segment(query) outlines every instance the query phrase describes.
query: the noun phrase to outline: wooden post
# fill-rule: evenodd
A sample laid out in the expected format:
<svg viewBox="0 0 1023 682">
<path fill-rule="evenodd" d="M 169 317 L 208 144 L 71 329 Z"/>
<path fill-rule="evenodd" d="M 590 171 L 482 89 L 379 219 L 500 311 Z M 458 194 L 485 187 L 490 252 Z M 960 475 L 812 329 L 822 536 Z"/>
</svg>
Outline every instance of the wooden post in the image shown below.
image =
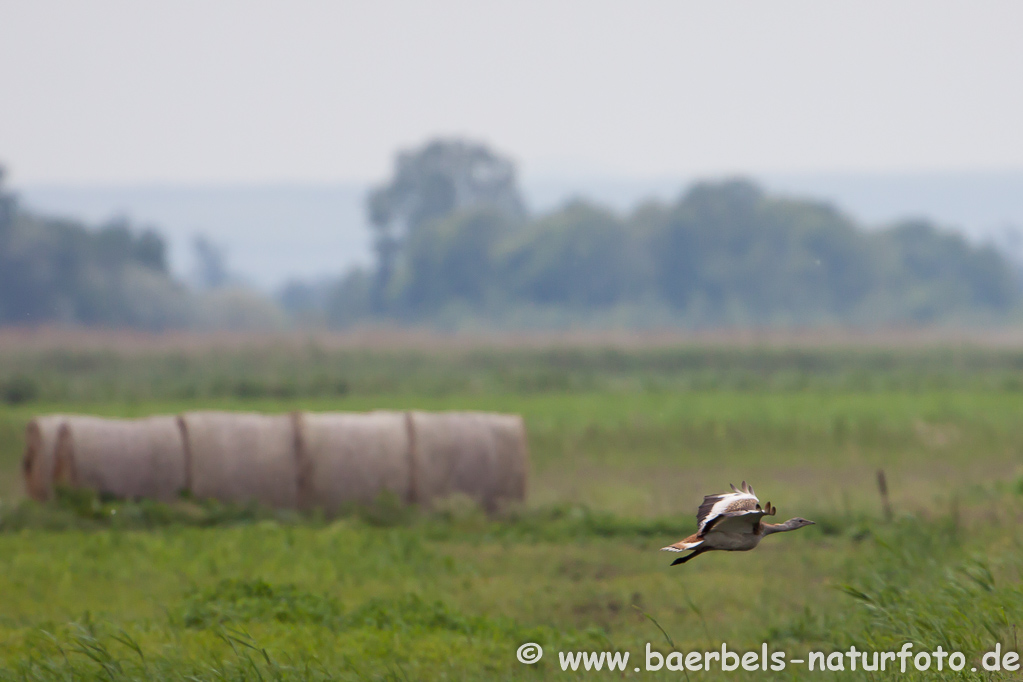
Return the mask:
<svg viewBox="0 0 1023 682">
<path fill-rule="evenodd" d="M 882 508 L 886 522 L 891 522 L 893 519 L 893 512 L 889 496 L 885 474 L 882 468 L 877 471 L 877 482 L 882 502 Z"/>
</svg>

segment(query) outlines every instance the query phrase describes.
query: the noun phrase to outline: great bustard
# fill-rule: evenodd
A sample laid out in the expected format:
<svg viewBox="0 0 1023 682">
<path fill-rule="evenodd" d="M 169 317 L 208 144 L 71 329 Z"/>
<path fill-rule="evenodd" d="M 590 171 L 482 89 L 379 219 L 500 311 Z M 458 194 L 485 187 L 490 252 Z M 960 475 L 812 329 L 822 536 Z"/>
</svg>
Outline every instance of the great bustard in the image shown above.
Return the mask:
<svg viewBox="0 0 1023 682">
<path fill-rule="evenodd" d="M 764 516 L 776 514 L 776 509 L 769 502 L 762 508 L 751 486 L 743 481 L 740 490 L 731 484 L 732 492 L 706 496 L 697 513 L 698 532 L 670 546 L 663 547 L 661 551 L 680 552 L 693 550 L 692 554 L 676 559 L 671 565 L 682 564 L 705 552 L 713 550 L 736 551 L 746 551 L 754 549 L 765 535 L 794 530 L 815 523 L 798 516 L 780 524 L 769 524 L 762 521 Z"/>
</svg>

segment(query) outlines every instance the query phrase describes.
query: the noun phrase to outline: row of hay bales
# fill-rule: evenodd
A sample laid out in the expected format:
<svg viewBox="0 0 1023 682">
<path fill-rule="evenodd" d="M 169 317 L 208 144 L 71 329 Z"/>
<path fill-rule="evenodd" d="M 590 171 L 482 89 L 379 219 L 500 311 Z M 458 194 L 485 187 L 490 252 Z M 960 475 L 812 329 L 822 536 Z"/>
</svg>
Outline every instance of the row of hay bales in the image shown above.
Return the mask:
<svg viewBox="0 0 1023 682">
<path fill-rule="evenodd" d="M 469 412 L 428 413 L 424 412 L 314 413 L 296 412 L 284 415 L 200 411 L 174 416 L 156 416 L 139 419 L 115 419 L 70 415 L 50 415 L 35 418 L 28 423 L 23 468 L 28 495 L 40 501 L 51 498 L 55 485 L 85 488 L 122 498 L 148 498 L 170 501 L 187 491 L 197 498 L 242 503 L 255 502 L 275 508 L 320 509 L 333 514 L 350 503 L 370 503 L 386 490 L 408 503 L 425 505 L 458 492 L 470 496 L 489 511 L 525 498 L 529 456 L 523 419 L 516 415 Z"/>
</svg>

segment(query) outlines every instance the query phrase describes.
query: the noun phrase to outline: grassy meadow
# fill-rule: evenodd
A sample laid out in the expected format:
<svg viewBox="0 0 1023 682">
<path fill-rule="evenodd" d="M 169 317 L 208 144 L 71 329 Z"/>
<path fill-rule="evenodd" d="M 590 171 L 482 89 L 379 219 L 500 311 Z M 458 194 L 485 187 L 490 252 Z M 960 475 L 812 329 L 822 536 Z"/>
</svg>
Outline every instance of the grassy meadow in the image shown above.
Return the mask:
<svg viewBox="0 0 1023 682">
<path fill-rule="evenodd" d="M 633 678 L 637 679 L 812 678 L 822 674 L 794 664 L 779 672 L 643 671 L 646 642 L 658 651 L 759 650 L 763 642 L 794 659 L 811 651 L 896 651 L 908 640 L 921 650 L 962 651 L 968 661 L 963 671 L 912 673 L 926 679 L 1014 679 L 1018 673 L 981 671 L 981 655 L 995 647 L 1018 651 L 1023 615 L 1023 350 L 972 343 L 743 344 L 703 343 L 331 343 L 313 339 L 242 343 L 167 343 L 116 339 L 72 346 L 0 340 L 0 679 L 405 680 Z M 19 469 L 25 422 L 35 414 L 63 411 L 134 417 L 202 408 L 253 410 L 480 409 L 522 413 L 528 426 L 532 460 L 528 503 L 492 519 L 457 498 L 430 512 L 402 509 L 387 500 L 337 519 L 185 501 L 171 505 L 100 500 L 70 492 L 46 506 L 24 501 Z M 693 531 L 699 501 L 745 479 L 779 508 L 779 518 L 806 516 L 818 525 L 768 539 L 753 553 L 710 553 L 678 568 L 658 548 Z M 562 671 L 558 651 L 630 651 L 625 672 Z M 546 654 L 535 666 L 518 663 L 515 650 L 524 642 L 540 642 Z M 884 518 L 876 482 L 878 468 L 886 473 L 895 518 Z M 843 679 L 888 679 L 898 672 L 851 672 L 846 658 Z"/>
</svg>

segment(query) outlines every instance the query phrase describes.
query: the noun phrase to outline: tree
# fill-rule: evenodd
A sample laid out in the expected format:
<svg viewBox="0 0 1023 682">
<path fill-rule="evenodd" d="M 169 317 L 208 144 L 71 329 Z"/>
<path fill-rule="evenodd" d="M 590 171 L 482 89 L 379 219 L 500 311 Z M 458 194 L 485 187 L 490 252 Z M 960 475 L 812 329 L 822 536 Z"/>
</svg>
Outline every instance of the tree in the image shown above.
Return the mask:
<svg viewBox="0 0 1023 682">
<path fill-rule="evenodd" d="M 193 248 L 196 260 L 196 278 L 201 288 L 209 290 L 221 288 L 228 283 L 229 277 L 226 266 L 226 253 L 224 248 L 214 243 L 201 234 L 193 239 Z"/>
<path fill-rule="evenodd" d="M 505 289 L 518 297 L 536 303 L 592 308 L 610 305 L 629 298 L 641 292 L 648 267 L 642 249 L 642 243 L 614 213 L 605 209 L 577 201 L 533 223 L 502 245 L 500 251 L 502 278 Z"/>
<path fill-rule="evenodd" d="M 697 323 L 801 324 L 849 316 L 877 285 L 879 261 L 867 234 L 831 206 L 820 202 L 769 196 L 746 179 L 694 185 L 673 208 L 653 242 L 660 290 L 663 297 Z"/>
<path fill-rule="evenodd" d="M 514 227 L 507 216 L 490 207 L 479 207 L 458 211 L 443 219 L 431 221 L 407 236 L 403 266 L 397 278 L 397 298 L 405 312 L 417 315 L 437 309 L 449 302 L 462 302 L 478 307 L 486 301 L 495 282 L 495 249 L 500 242 L 514 231 Z"/>
<path fill-rule="evenodd" d="M 756 185 L 744 180 L 733 180 L 719 183 L 698 183 L 689 190 L 671 212 L 661 233 L 654 243 L 654 256 L 657 266 L 657 276 L 662 295 L 679 309 L 686 309 L 698 296 L 708 301 L 711 306 L 720 308 L 723 304 L 730 281 L 737 273 L 731 260 L 747 248 L 756 231 L 756 209 L 764 195 Z"/>
<path fill-rule="evenodd" d="M 0 323 L 31 324 L 53 321 L 93 325 L 132 326 L 156 329 L 182 324 L 187 317 L 187 299 L 183 291 L 167 273 L 162 239 L 150 230 L 140 235 L 124 221 L 114 221 L 95 230 L 74 221 L 39 217 L 25 211 L 17 211 L 0 240 Z"/>
<path fill-rule="evenodd" d="M 432 141 L 417 149 L 399 153 L 396 159 L 393 176 L 389 182 L 370 191 L 367 200 L 369 221 L 375 234 L 374 245 L 377 256 L 377 271 L 373 289 L 373 305 L 378 312 L 385 308 L 386 292 L 394 277 L 398 260 L 407 241 L 426 225 L 460 210 L 481 207 L 487 207 L 514 219 L 521 219 L 525 215 L 524 205 L 518 190 L 514 163 L 480 144 L 458 139 Z"/>
<path fill-rule="evenodd" d="M 991 246 L 973 247 L 960 235 L 940 230 L 930 222 L 923 220 L 905 220 L 876 235 L 879 251 L 885 258 L 884 285 L 892 299 L 898 302 L 893 314 L 918 322 L 928 322 L 953 312 L 971 312 L 982 310 L 1005 312 L 1019 302 L 1019 292 L 1011 265 L 1005 257 Z"/>
<path fill-rule="evenodd" d="M 168 271 L 166 259 L 166 245 L 162 237 L 150 227 L 137 233 L 126 217 L 118 216 L 108 221 L 97 229 L 93 242 L 98 261 L 108 267 L 114 267 L 120 263 L 132 262 L 138 265 L 166 275 Z"/>
</svg>

